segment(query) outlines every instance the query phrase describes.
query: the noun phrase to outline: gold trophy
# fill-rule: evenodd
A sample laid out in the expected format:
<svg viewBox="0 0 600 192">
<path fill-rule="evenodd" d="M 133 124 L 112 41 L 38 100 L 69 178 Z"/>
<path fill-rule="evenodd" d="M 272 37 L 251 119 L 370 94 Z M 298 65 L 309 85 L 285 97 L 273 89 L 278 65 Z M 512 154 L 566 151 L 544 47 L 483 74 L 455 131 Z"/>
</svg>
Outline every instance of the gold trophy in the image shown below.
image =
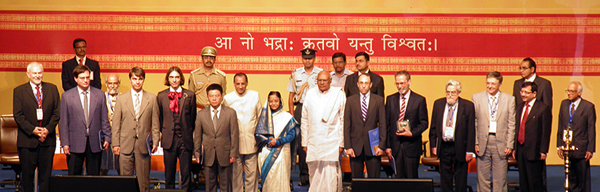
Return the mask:
<svg viewBox="0 0 600 192">
<path fill-rule="evenodd" d="M 406 120 L 402 121 L 398 121 L 397 124 L 397 131 L 396 131 L 397 133 L 401 133 L 405 131 L 411 131 L 409 120 Z"/>
<path fill-rule="evenodd" d="M 575 151 L 579 149 L 575 145 L 571 145 L 572 141 L 572 136 L 571 125 L 569 124 L 563 134 L 563 140 L 565 144 L 564 146 L 558 147 L 558 150 L 562 150 L 563 154 L 564 161 L 565 167 L 565 182 L 564 187 L 566 192 L 570 191 L 569 190 L 569 177 L 570 169 L 569 171 L 570 164 L 569 155 L 571 151 Z"/>
</svg>

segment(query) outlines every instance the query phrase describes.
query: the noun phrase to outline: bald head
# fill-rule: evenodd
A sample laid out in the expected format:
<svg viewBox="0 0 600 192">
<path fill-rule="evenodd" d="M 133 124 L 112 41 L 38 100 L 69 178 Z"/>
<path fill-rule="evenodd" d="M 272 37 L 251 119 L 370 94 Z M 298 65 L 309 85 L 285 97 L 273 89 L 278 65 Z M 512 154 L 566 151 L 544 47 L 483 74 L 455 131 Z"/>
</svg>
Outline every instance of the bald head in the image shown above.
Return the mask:
<svg viewBox="0 0 600 192">
<path fill-rule="evenodd" d="M 326 91 L 330 89 L 331 79 L 330 73 L 328 71 L 322 70 L 324 71 L 319 72 L 317 78 L 317 84 L 320 91 Z"/>
<path fill-rule="evenodd" d="M 120 85 L 120 79 L 118 75 L 113 73 L 107 75 L 105 85 L 106 83 L 107 91 L 110 95 L 114 95 L 118 94 L 118 90 Z"/>
</svg>

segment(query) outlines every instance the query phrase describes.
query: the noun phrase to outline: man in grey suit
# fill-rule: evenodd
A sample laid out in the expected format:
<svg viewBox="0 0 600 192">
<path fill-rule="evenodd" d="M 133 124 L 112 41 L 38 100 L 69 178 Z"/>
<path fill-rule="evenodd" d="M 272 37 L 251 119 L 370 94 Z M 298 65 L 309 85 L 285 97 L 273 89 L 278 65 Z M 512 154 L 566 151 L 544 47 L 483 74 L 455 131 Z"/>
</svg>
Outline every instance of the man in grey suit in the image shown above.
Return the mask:
<svg viewBox="0 0 600 192">
<path fill-rule="evenodd" d="M 346 154 L 350 157 L 351 169 L 353 178 L 364 178 L 363 170 L 363 166 L 366 165 L 368 178 L 379 178 L 381 170 L 381 156 L 385 155 L 384 149 L 386 149 L 387 137 L 387 131 L 385 111 L 384 98 L 369 91 L 372 86 L 369 73 L 364 73 L 359 76 L 357 86 L 361 94 L 356 94 L 349 97 L 345 105 L 344 118 L 344 145 L 346 150 Z M 378 138 L 379 136 L 379 144 L 377 149 L 371 148 L 371 143 L 369 131 L 379 127 Z"/>
<path fill-rule="evenodd" d="M 472 100 L 475 106 L 476 126 L 476 140 L 475 151 L 477 155 L 478 184 L 477 185 L 478 191 L 491 191 L 491 186 L 493 186 L 493 191 L 507 191 L 507 179 L 508 157 L 511 154 L 514 147 L 515 127 L 515 102 L 514 97 L 509 94 L 499 91 L 503 81 L 502 75 L 498 71 L 488 72 L 486 79 L 486 91 L 477 93 L 472 96 Z M 490 187 L 490 176 L 493 175 L 493 183 Z"/>
<path fill-rule="evenodd" d="M 99 175 L 100 164 L 101 160 L 101 151 L 107 149 L 111 140 L 110 125 L 109 125 L 106 102 L 104 92 L 94 87 L 90 87 L 90 69 L 84 65 L 79 65 L 73 71 L 73 75 L 77 84 L 76 89 L 71 89 L 63 93 L 60 105 L 60 133 L 61 145 L 67 157 L 68 171 L 68 175 L 82 175 L 84 160 L 86 165 L 86 170 L 88 175 Z"/>
<path fill-rule="evenodd" d="M 139 186 L 141 191 L 149 191 L 150 155 L 156 151 L 160 140 L 159 117 L 159 110 L 155 95 L 142 89 L 145 78 L 145 71 L 141 68 L 136 66 L 130 70 L 129 77 L 132 89 L 129 91 L 119 96 L 115 107 L 112 125 L 113 151 L 114 155 L 120 155 L 119 160 L 121 175 L 133 175 L 134 169 L 138 180 Z M 147 144 L 147 137 L 151 137 L 152 142 Z M 152 145 L 150 150 L 147 145 Z"/>
<path fill-rule="evenodd" d="M 194 142 L 195 154 L 197 163 L 200 163 L 200 154 L 202 154 L 205 168 L 206 186 L 206 192 L 217 192 L 217 176 L 219 180 L 219 187 L 221 192 L 228 192 L 232 191 L 232 165 L 239 156 L 238 147 L 239 133 L 237 116 L 236 111 L 221 104 L 223 97 L 223 88 L 217 84 L 213 84 L 207 87 L 207 93 L 210 107 L 205 108 L 198 113 L 196 118 L 194 134 L 195 137 Z"/>
<path fill-rule="evenodd" d="M 590 168 L 590 161 L 595 151 L 596 141 L 595 143 L 596 133 L 596 119 L 595 104 L 581 98 L 583 87 L 580 82 L 575 81 L 570 83 L 566 91 L 568 98 L 562 101 L 559 113 L 557 137 L 557 147 L 564 146 L 564 134 L 568 127 L 570 127 L 572 144 L 579 149 L 574 151 L 568 156 L 571 163 L 571 167 L 569 175 L 569 191 L 577 192 L 582 191 L 587 192 L 591 191 Z M 561 159 L 563 158 L 563 151 L 558 149 L 558 154 Z"/>
</svg>

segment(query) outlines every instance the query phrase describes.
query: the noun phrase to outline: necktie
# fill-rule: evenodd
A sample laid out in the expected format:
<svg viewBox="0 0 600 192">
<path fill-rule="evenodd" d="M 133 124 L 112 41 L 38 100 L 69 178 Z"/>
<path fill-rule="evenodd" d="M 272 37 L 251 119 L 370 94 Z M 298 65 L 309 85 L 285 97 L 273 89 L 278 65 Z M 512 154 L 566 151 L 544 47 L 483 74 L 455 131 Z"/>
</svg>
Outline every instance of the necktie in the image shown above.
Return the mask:
<svg viewBox="0 0 600 192">
<path fill-rule="evenodd" d="M 83 65 L 83 59 L 79 59 L 79 65 Z"/>
<path fill-rule="evenodd" d="M 495 117 L 495 112 L 496 110 L 495 105 L 496 107 L 495 103 L 496 105 L 496 97 L 494 96 L 490 97 L 492 98 L 492 102 L 490 107 L 491 109 L 491 119 L 493 120 L 495 119 L 494 115 Z"/>
<path fill-rule="evenodd" d="M 139 114 L 140 104 L 140 102 L 139 93 L 136 93 L 135 96 L 136 98 L 134 104 L 134 109 L 136 117 L 136 119 Z"/>
<path fill-rule="evenodd" d="M 528 118 L 529 110 L 529 104 L 526 104 L 526 107 L 524 113 L 523 111 L 523 116 L 521 121 L 520 126 L 518 138 L 518 142 L 521 144 L 525 143 L 524 142 L 525 127 L 527 116 Z"/>
<path fill-rule="evenodd" d="M 173 113 L 178 113 L 179 110 L 178 99 L 182 97 L 182 92 L 176 93 L 178 92 L 169 92 L 168 96 L 170 100 L 169 107 Z"/>
<path fill-rule="evenodd" d="M 362 115 L 362 120 L 365 121 L 366 119 L 367 111 L 366 96 L 363 96 L 361 107 Z"/>
<path fill-rule="evenodd" d="M 575 105 L 576 104 L 572 103 L 570 112 L 570 116 L 574 116 L 573 115 L 575 112 Z"/>
<path fill-rule="evenodd" d="M 446 127 L 452 127 L 453 125 L 453 112 L 454 106 L 449 106 L 448 109 L 447 120 Z"/>
<path fill-rule="evenodd" d="M 37 87 L 36 85 L 36 98 L 38 103 L 38 107 L 41 108 L 42 101 L 42 97 L 41 92 L 39 84 Z"/>
<path fill-rule="evenodd" d="M 403 121 L 405 116 L 406 102 L 406 98 L 403 96 L 401 96 L 400 109 L 400 111 L 398 121 Z"/>
<path fill-rule="evenodd" d="M 83 96 L 83 106 L 84 114 L 86 129 L 86 136 L 89 135 L 89 115 L 88 100 L 87 91 L 83 91 L 85 92 L 82 92 Z"/>
<path fill-rule="evenodd" d="M 213 108 L 213 112 L 214 114 L 212 120 L 214 130 L 216 131 L 217 129 L 217 122 L 218 118 L 217 113 L 218 115 L 218 110 L 214 109 Z"/>
</svg>

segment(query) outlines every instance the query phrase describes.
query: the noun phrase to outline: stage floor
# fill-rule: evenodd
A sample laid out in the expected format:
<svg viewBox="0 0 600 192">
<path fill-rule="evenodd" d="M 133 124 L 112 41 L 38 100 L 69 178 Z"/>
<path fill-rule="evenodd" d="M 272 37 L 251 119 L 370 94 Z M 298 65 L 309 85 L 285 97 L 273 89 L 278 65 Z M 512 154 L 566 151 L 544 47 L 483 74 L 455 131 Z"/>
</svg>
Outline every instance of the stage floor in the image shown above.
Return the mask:
<svg viewBox="0 0 600 192">
<path fill-rule="evenodd" d="M 555 192 L 564 191 L 563 187 L 564 177 L 564 166 L 547 166 L 548 192 Z M 439 173 L 431 171 L 425 171 L 430 167 L 421 165 L 419 175 L 422 178 L 433 178 L 434 182 L 439 182 L 440 178 Z M 297 185 L 299 179 L 297 170 L 292 171 L 292 179 L 294 183 L 294 192 L 307 192 L 307 187 Z M 9 179 L 14 179 L 14 171 L 9 170 L 5 169 L 0 170 L 0 180 Z M 600 166 L 592 166 L 591 171 L 591 181 L 596 181 L 600 180 Z M 477 181 L 477 177 L 476 173 L 468 173 L 468 185 L 472 186 L 473 190 L 476 191 Z M 508 171 L 508 182 L 518 182 L 518 171 Z M 164 171 L 152 171 L 150 175 L 151 178 L 156 178 L 160 180 L 164 180 Z M 4 187 L 0 187 L 0 192 L 5 192 L 14 191 L 14 186 L 9 185 Z M 592 182 L 592 191 L 600 190 L 600 183 L 596 182 Z M 54 170 L 52 174 L 55 175 L 66 175 L 67 171 Z M 197 192 L 204 192 L 204 186 L 200 186 L 193 191 Z M 108 175 L 117 175 L 116 171 L 111 170 Z M 440 191 L 440 189 L 436 187 L 435 191 Z M 382 172 L 382 177 L 385 177 L 385 173 Z M 509 191 L 517 191 L 519 190 L 512 189 Z"/>
</svg>

